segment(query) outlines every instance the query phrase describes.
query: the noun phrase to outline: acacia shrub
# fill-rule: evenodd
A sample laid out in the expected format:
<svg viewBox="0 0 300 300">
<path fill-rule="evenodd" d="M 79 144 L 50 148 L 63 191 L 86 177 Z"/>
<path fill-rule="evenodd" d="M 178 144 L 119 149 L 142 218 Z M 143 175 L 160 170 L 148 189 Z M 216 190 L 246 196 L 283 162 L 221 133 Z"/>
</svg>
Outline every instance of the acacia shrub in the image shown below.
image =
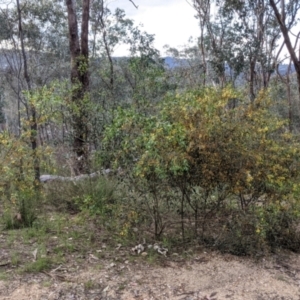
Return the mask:
<svg viewBox="0 0 300 300">
<path fill-rule="evenodd" d="M 184 234 L 184 213 L 191 212 L 194 216 L 195 233 L 198 237 L 200 229 L 203 238 L 208 224 L 213 225 L 207 218 L 212 218 L 218 214 L 219 226 L 225 227 L 224 235 L 232 229 L 227 228 L 225 216 L 229 206 L 236 212 L 240 211 L 244 214 L 253 215 L 251 228 L 253 235 L 258 237 L 259 241 L 267 239 L 268 226 L 274 226 L 258 214 L 261 208 L 266 212 L 271 204 L 279 210 L 293 200 L 298 205 L 296 193 L 299 189 L 299 146 L 293 135 L 287 132 L 287 122 L 272 113 L 272 102 L 267 91 L 261 91 L 254 102 L 250 102 L 239 92 L 230 87 L 224 89 L 208 88 L 171 95 L 159 104 L 154 113 L 141 115 L 133 108 L 126 110 L 119 109 L 113 124 L 107 128 L 105 142 L 108 149 L 113 144 L 115 148 L 110 154 L 116 167 L 124 167 L 134 176 L 135 180 L 141 180 L 152 187 L 151 191 L 157 196 L 157 191 L 152 188 L 157 182 L 163 182 L 180 192 L 176 209 L 180 209 L 182 220 L 182 234 Z M 239 99 L 239 105 L 234 108 L 230 108 L 231 99 Z M 242 228 L 241 215 L 234 213 L 231 217 L 238 216 L 240 222 L 234 222 Z M 224 211 L 224 218 L 220 217 Z"/>
</svg>

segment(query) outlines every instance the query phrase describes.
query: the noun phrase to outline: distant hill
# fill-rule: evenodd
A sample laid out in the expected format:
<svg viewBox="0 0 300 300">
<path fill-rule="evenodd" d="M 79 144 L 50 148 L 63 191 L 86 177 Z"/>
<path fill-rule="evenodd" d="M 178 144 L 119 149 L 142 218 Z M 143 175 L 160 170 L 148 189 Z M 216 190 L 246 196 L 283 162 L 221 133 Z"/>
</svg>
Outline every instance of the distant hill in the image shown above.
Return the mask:
<svg viewBox="0 0 300 300">
<path fill-rule="evenodd" d="M 189 61 L 190 60 L 186 59 L 175 58 L 173 57 L 168 56 L 163 58 L 164 60 L 165 65 L 168 69 L 172 69 L 178 67 L 182 67 L 186 66 L 187 68 L 189 65 Z M 6 59 L 5 55 L 11 56 L 10 57 L 14 62 L 15 63 L 19 63 L 19 57 L 15 57 L 18 55 L 12 51 L 8 51 L 4 54 L 0 52 L 0 69 L 2 69 L 3 70 L 9 66 Z M 278 66 L 279 72 L 282 75 L 286 75 L 288 70 L 288 65 L 286 64 L 282 64 Z M 127 59 L 127 57 L 114 57 L 113 59 L 117 61 Z M 227 64 L 225 68 L 227 74 L 229 74 L 230 70 L 229 66 Z M 291 72 L 294 73 L 295 71 L 294 65 L 292 65 L 291 68 Z"/>
<path fill-rule="evenodd" d="M 279 72 L 281 75 L 285 75 L 287 74 L 289 65 L 287 64 L 281 64 L 283 65 L 279 65 L 278 68 Z M 291 73 L 294 73 L 295 72 L 295 68 L 294 65 L 291 65 Z"/>
<path fill-rule="evenodd" d="M 166 68 L 172 69 L 176 67 L 185 66 L 185 65 L 188 66 L 188 60 L 186 59 L 180 59 L 168 56 L 164 58 Z M 278 66 L 279 73 L 282 75 L 286 75 L 288 71 L 288 64 L 282 64 Z M 291 72 L 293 73 L 295 72 L 295 68 L 293 64 L 291 67 Z M 230 70 L 229 66 L 226 66 L 225 68 L 228 73 L 230 72 Z"/>
<path fill-rule="evenodd" d="M 181 62 L 185 63 L 186 61 L 186 59 L 179 59 L 171 57 L 165 57 L 164 60 L 166 67 L 170 68 L 168 69 L 174 69 L 172 68 L 177 67 L 183 64 Z"/>
</svg>

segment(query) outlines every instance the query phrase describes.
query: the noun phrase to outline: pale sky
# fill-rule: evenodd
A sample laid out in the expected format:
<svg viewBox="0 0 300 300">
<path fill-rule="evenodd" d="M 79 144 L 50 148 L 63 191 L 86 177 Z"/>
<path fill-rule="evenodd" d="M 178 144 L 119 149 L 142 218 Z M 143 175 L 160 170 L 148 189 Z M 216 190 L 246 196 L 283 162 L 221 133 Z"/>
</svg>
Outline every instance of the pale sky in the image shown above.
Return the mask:
<svg viewBox="0 0 300 300">
<path fill-rule="evenodd" d="M 150 34 L 155 34 L 155 41 L 154 45 L 160 52 L 161 56 L 166 56 L 164 45 L 168 45 L 171 47 L 179 48 L 187 44 L 190 37 L 197 38 L 200 34 L 198 20 L 195 18 L 196 12 L 187 1 L 189 0 L 133 0 L 138 7 L 137 10 L 129 0 L 107 0 L 107 4 L 110 10 L 113 11 L 118 7 L 125 10 L 126 16 L 134 21 L 136 26 L 143 23 L 143 30 Z M 124 56 L 130 54 L 125 50 L 129 47 L 123 47 L 121 46 L 115 49 L 114 56 Z M 287 50 L 284 48 L 280 56 L 282 58 L 287 54 Z M 294 31 L 297 29 L 297 25 Z M 292 34 L 291 39 L 293 40 Z"/>
<path fill-rule="evenodd" d="M 187 44 L 190 37 L 198 38 L 200 32 L 197 19 L 194 17 L 196 13 L 194 9 L 190 6 L 186 0 L 134 0 L 134 3 L 138 6 L 137 10 L 129 0 L 108 0 L 108 8 L 113 11 L 118 7 L 125 10 L 126 16 L 134 21 L 136 25 L 143 24 L 143 30 L 150 34 L 155 34 L 155 41 L 154 45 L 160 52 L 163 57 L 165 53 L 163 46 L 167 44 L 171 47 L 179 48 L 185 44 Z M 113 54 L 117 56 L 121 56 L 126 55 L 125 48 L 120 46 Z"/>
</svg>

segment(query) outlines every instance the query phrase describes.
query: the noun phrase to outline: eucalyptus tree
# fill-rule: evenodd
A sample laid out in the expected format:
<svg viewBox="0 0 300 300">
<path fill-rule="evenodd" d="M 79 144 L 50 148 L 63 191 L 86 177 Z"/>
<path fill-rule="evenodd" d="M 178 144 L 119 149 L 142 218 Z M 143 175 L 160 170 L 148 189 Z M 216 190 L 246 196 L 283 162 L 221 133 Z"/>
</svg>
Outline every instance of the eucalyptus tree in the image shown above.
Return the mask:
<svg viewBox="0 0 300 300">
<path fill-rule="evenodd" d="M 225 82 L 225 58 L 221 50 L 223 46 L 225 37 L 226 27 L 231 24 L 228 21 L 224 22 L 223 18 L 220 19 L 218 24 L 214 22 L 213 17 L 211 11 L 211 1 L 207 0 L 196 0 L 192 3 L 197 12 L 197 16 L 199 20 L 200 29 L 200 33 L 199 46 L 201 50 L 202 59 L 203 59 L 204 78 L 206 78 L 208 70 L 208 63 L 211 64 L 217 76 L 217 80 L 222 86 Z M 207 82 L 204 80 L 204 84 Z"/>
<path fill-rule="evenodd" d="M 268 86 L 271 74 L 274 72 L 276 63 L 276 49 L 280 36 L 280 32 L 277 26 L 274 26 L 274 17 L 270 8 L 266 0 L 241 1 L 225 0 L 193 0 L 194 9 L 196 9 L 201 31 L 199 42 L 199 46 L 206 68 L 208 63 L 212 66 L 219 78 L 221 84 L 228 81 L 233 82 L 242 75 L 248 83 L 249 89 L 249 95 L 251 100 L 255 99 L 256 90 Z M 231 74 L 225 71 L 227 65 Z"/>
<path fill-rule="evenodd" d="M 79 37 L 79 33 L 76 10 L 76 3 L 72 0 L 66 0 L 68 16 L 69 40 L 69 46 L 71 57 L 71 78 L 72 88 L 71 103 L 73 122 L 72 126 L 74 131 L 73 149 L 77 156 L 78 160 L 77 166 L 75 168 L 76 173 L 82 173 L 85 169 L 87 165 L 88 151 L 87 143 L 88 133 L 88 115 L 86 107 L 88 101 L 89 81 L 89 47 L 88 42 L 89 30 L 90 0 L 82 0 L 82 16 L 80 38 Z"/>
<path fill-rule="evenodd" d="M 56 76 L 57 70 L 50 60 L 54 61 L 54 57 L 53 48 L 48 38 L 51 34 L 55 34 L 57 38 L 62 30 L 62 24 L 61 20 L 63 16 L 59 1 L 45 1 L 42 3 L 30 0 L 17 0 L 11 2 L 4 7 L 5 1 L 1 4 L 0 16 L 3 26 L 0 37 L 1 47 L 2 68 L 1 69 L 3 76 L 6 80 L 6 95 L 12 107 L 17 102 L 17 109 L 11 113 L 18 116 L 12 119 L 17 119 L 17 132 L 20 136 L 23 130 L 29 131 L 30 144 L 33 152 L 34 163 L 35 179 L 39 180 L 40 169 L 36 153 L 38 145 L 38 117 L 36 108 L 34 104 L 30 99 L 32 94 L 36 88 L 44 85 Z M 22 109 L 25 108 L 25 116 L 26 122 L 21 122 Z M 9 95 L 7 86 L 11 90 Z M 25 123 L 29 126 L 26 128 Z"/>
<path fill-rule="evenodd" d="M 274 18 L 270 8 L 266 0 L 257 0 L 244 2 L 240 2 L 238 6 L 232 1 L 227 0 L 225 12 L 231 9 L 235 11 L 238 19 L 238 23 L 244 40 L 242 51 L 243 51 L 248 70 L 249 93 L 252 101 L 256 95 L 256 91 L 267 87 L 269 83 L 271 75 L 275 70 L 277 45 L 280 37 L 280 33 L 278 29 L 274 24 Z"/>
<path fill-rule="evenodd" d="M 9 5 L 3 6 L 8 1 L 1 1 L 0 15 L 1 23 L 0 42 L 1 68 L 2 78 L 6 80 L 5 91 L 6 97 L 10 107 L 10 113 L 7 117 L 11 128 L 10 129 L 19 134 L 22 132 L 21 113 L 25 107 L 26 118 L 30 118 L 30 108 L 28 104 L 28 100 L 22 91 L 33 90 L 46 84 L 57 78 L 61 79 L 65 76 L 67 52 L 66 48 L 67 36 L 66 38 L 65 14 L 62 8 L 60 1 L 42 1 L 24 0 L 22 1 L 11 1 Z"/>
<path fill-rule="evenodd" d="M 102 90 L 100 95 L 104 95 L 107 100 L 107 105 L 114 106 L 122 100 L 130 88 L 124 85 L 132 83 L 128 80 L 127 71 L 123 73 L 124 67 L 131 61 L 126 57 L 115 57 L 115 50 L 121 46 L 126 47 L 129 57 L 145 57 L 153 59 L 158 62 L 159 60 L 159 51 L 153 46 L 154 36 L 140 30 L 140 28 L 134 25 L 133 21 L 127 18 L 124 11 L 118 8 L 113 12 L 108 9 L 102 0 L 98 0 L 93 2 L 91 17 L 92 48 L 91 65 L 94 71 L 92 75 L 98 86 L 100 85 Z"/>
</svg>

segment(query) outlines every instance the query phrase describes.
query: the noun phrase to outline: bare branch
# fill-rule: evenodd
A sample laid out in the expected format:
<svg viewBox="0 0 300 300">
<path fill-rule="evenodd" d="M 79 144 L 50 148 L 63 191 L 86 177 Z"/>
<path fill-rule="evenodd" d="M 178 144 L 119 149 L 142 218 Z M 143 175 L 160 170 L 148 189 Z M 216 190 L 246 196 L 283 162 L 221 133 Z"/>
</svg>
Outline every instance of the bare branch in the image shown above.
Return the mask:
<svg viewBox="0 0 300 300">
<path fill-rule="evenodd" d="M 129 0 L 133 5 L 137 10 L 138 8 L 138 6 L 132 1 L 134 0 Z"/>
</svg>

